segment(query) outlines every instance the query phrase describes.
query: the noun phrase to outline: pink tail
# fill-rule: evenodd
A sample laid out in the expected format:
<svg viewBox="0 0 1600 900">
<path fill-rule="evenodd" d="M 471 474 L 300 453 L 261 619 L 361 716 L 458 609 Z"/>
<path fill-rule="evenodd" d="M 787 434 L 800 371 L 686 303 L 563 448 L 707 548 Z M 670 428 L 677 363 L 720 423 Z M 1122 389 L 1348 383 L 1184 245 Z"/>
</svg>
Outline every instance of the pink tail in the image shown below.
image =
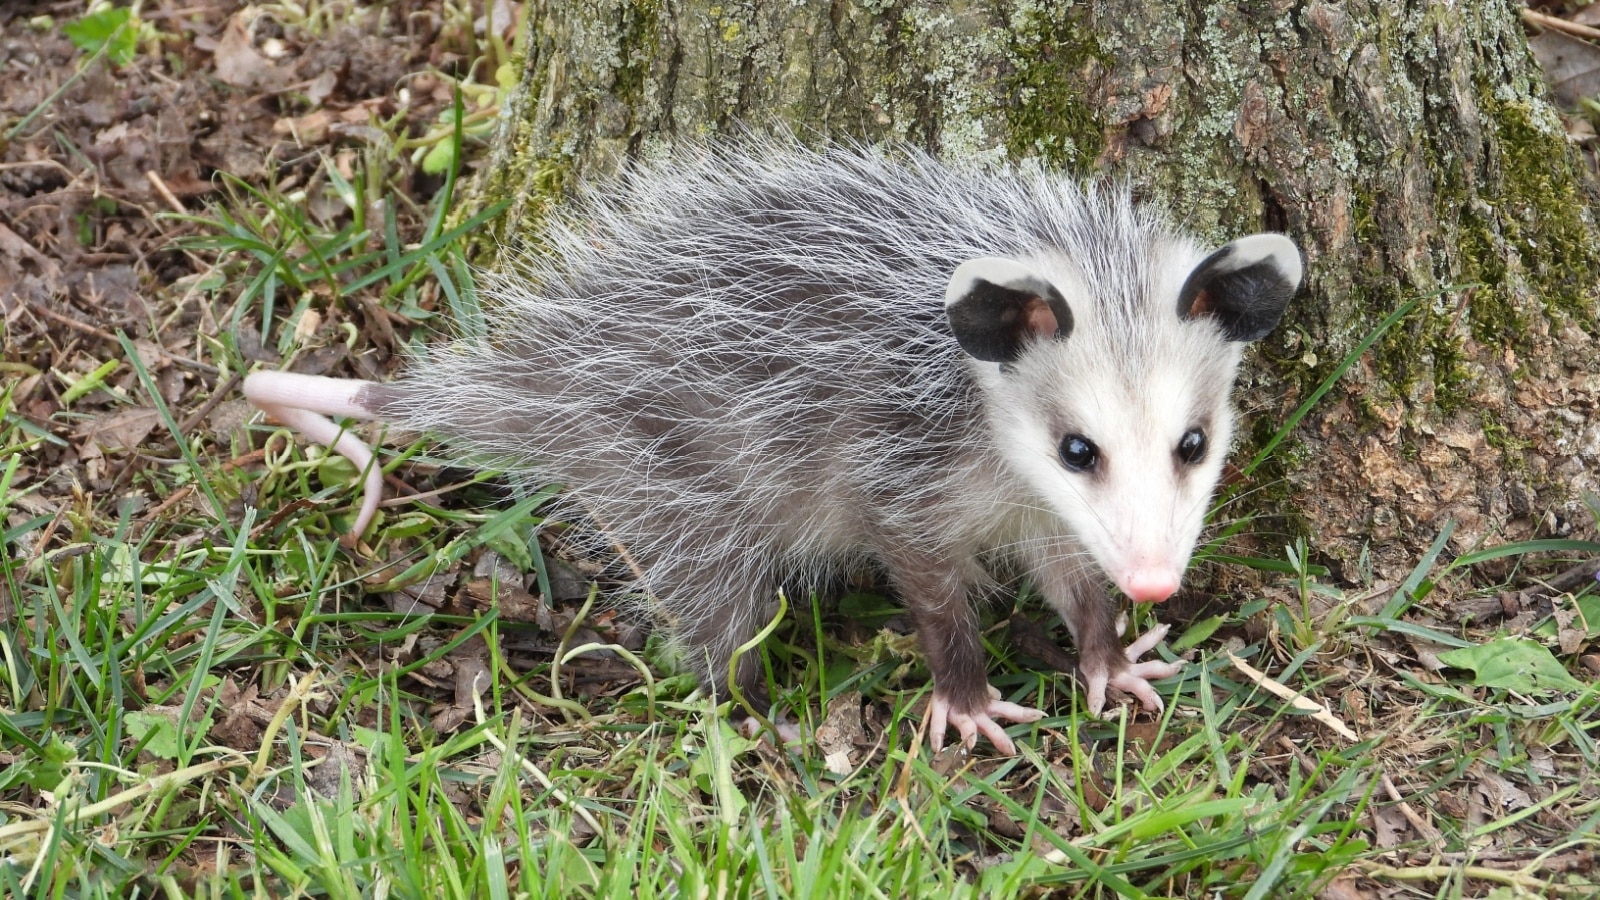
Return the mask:
<svg viewBox="0 0 1600 900">
<path fill-rule="evenodd" d="M 246 377 L 243 387 L 244 395 L 259 408 L 312 441 L 328 446 L 362 470 L 364 479 L 360 509 L 352 531 L 353 536 L 360 536 L 372 520 L 382 493 L 382 475 L 371 450 L 359 438 L 330 419 L 329 415 L 367 420 L 375 416 L 359 400 L 360 393 L 373 383 L 360 380 L 331 378 L 273 371 L 258 371 Z"/>
</svg>

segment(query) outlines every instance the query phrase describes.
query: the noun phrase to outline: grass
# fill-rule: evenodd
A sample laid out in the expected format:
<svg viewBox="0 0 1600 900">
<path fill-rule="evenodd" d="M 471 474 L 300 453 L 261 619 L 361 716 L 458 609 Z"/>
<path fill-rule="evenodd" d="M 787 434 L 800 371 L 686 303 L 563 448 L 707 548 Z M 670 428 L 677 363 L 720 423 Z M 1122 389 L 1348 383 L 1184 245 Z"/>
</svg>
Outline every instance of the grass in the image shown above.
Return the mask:
<svg viewBox="0 0 1600 900">
<path fill-rule="evenodd" d="M 1399 585 L 1338 586 L 1303 542 L 1268 558 L 1212 556 L 1258 568 L 1266 589 L 1172 640 L 1201 651 L 1183 675 L 1160 685 L 1168 706 L 1160 719 L 1087 719 L 1069 680 L 1011 658 L 996 629 L 994 684 L 1057 715 L 1017 728 L 1018 758 L 933 754 L 919 730 L 927 674 L 882 597 L 858 593 L 829 608 L 801 602 L 762 649 L 779 692 L 811 722 L 815 742 L 783 750 L 733 733 L 719 709 L 581 586 L 590 561 L 559 559 L 564 524 L 542 520 L 538 496 L 496 506 L 476 483 L 386 509 L 364 557 L 335 541 L 350 520 L 349 465 L 261 425 L 232 433 L 184 424 L 251 364 L 225 335 L 200 344 L 217 377 L 172 403 L 132 342 L 105 349 L 136 376 L 123 394 L 98 368 L 73 385 L 71 401 L 107 398 L 156 410 L 165 464 L 140 467 L 129 483 L 162 502 L 143 510 L 24 477 L 42 446 L 64 440 L 0 398 L 0 610 L 0 890 L 15 897 L 1035 897 L 1313 897 L 1330 886 L 1422 896 L 1596 896 L 1600 887 L 1592 861 L 1600 828 L 1600 687 L 1577 664 L 1600 635 L 1595 583 L 1541 595 L 1541 611 L 1507 625 L 1460 625 L 1463 605 L 1530 580 L 1521 567 L 1540 557 L 1596 557 L 1592 542 L 1532 542 L 1450 555 L 1448 529 Z M 391 194 L 416 147 L 366 156 L 353 179 L 328 160 L 296 187 L 235 182 L 188 244 L 231 289 L 207 294 L 218 322 L 252 326 L 282 360 L 376 340 L 363 322 L 480 322 L 460 239 L 494 210 L 447 228 L 453 174 L 428 208 Z M 412 483 L 456 480 L 443 459 L 413 448 L 387 455 L 384 466 Z M 319 216 L 307 192 L 321 192 L 342 212 Z M 458 126 L 448 156 L 466 155 Z"/>
</svg>

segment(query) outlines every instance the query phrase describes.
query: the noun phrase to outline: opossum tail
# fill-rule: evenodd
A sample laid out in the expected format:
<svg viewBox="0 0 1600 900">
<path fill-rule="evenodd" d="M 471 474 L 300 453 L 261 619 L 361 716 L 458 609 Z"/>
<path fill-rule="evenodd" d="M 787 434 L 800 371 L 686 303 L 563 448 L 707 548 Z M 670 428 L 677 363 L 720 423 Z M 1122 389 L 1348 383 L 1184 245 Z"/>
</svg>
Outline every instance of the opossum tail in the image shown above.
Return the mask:
<svg viewBox="0 0 1600 900">
<path fill-rule="evenodd" d="M 251 373 L 244 381 L 243 393 L 258 408 L 310 440 L 328 446 L 355 465 L 364 475 L 359 512 L 351 533 L 359 537 L 373 519 L 382 493 L 382 474 L 371 449 L 358 437 L 329 418 L 334 416 L 368 420 L 376 418 L 369 389 L 377 385 L 368 381 L 332 378 L 274 371 Z"/>
</svg>

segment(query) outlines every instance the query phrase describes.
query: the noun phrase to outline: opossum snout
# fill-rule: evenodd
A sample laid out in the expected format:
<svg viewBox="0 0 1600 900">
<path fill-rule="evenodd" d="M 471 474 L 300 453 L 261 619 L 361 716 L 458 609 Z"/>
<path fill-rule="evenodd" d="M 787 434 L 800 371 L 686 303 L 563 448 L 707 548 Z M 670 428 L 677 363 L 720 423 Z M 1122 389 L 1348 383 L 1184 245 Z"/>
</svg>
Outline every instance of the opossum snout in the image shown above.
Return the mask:
<svg viewBox="0 0 1600 900">
<path fill-rule="evenodd" d="M 1116 579 L 1117 584 L 1123 593 L 1135 602 L 1163 602 L 1178 591 L 1181 573 L 1151 567 L 1130 570 L 1119 574 Z"/>
</svg>

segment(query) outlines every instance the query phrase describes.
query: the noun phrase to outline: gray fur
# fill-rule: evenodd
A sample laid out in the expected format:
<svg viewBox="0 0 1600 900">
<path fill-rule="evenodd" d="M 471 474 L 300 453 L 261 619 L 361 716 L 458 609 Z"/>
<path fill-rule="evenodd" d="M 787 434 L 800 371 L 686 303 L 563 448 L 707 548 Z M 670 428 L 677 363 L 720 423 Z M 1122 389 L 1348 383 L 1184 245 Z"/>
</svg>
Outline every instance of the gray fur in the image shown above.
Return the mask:
<svg viewBox="0 0 1600 900">
<path fill-rule="evenodd" d="M 1206 252 L 1115 189 L 1097 192 L 1045 174 L 960 169 L 917 155 L 893 160 L 865 151 L 760 147 L 703 154 L 640 167 L 591 191 L 550 226 L 541 253 L 489 285 L 489 341 L 458 341 L 433 349 L 394 384 L 369 387 L 362 400 L 379 419 L 438 434 L 530 487 L 565 484 L 567 510 L 590 518 L 644 567 L 646 590 L 709 682 L 720 685 L 729 654 L 771 615 L 778 579 L 817 577 L 827 568 L 872 559 L 886 565 L 916 617 L 939 685 L 963 708 L 982 705 L 983 665 L 968 603 L 997 559 L 1022 564 L 1069 619 L 1084 656 L 1114 670 L 1122 664 L 1102 575 L 1110 544 L 1141 528 L 1138 510 L 1115 510 L 1130 478 L 1156 478 L 1180 503 L 1162 512 L 1186 562 L 1230 436 L 1229 392 L 1240 353 L 1212 319 L 1176 316 L 1177 293 Z M 966 357 L 950 330 L 942 300 L 954 269 L 972 258 L 1018 259 L 1059 290 L 1073 313 L 1070 337 L 1040 340 L 1005 368 Z M 1088 479 L 1041 485 L 1033 469 L 1060 465 L 1019 435 L 1034 429 L 1054 440 L 1113 408 L 1125 435 L 1094 439 L 1129 450 Z M 1168 471 L 1173 443 L 1192 421 L 1203 421 L 1213 443 L 1210 460 L 1194 473 Z M 1183 409 L 1151 411 L 1152 379 L 1181 385 Z M 1087 511 L 1063 510 L 1075 492 Z"/>
</svg>

